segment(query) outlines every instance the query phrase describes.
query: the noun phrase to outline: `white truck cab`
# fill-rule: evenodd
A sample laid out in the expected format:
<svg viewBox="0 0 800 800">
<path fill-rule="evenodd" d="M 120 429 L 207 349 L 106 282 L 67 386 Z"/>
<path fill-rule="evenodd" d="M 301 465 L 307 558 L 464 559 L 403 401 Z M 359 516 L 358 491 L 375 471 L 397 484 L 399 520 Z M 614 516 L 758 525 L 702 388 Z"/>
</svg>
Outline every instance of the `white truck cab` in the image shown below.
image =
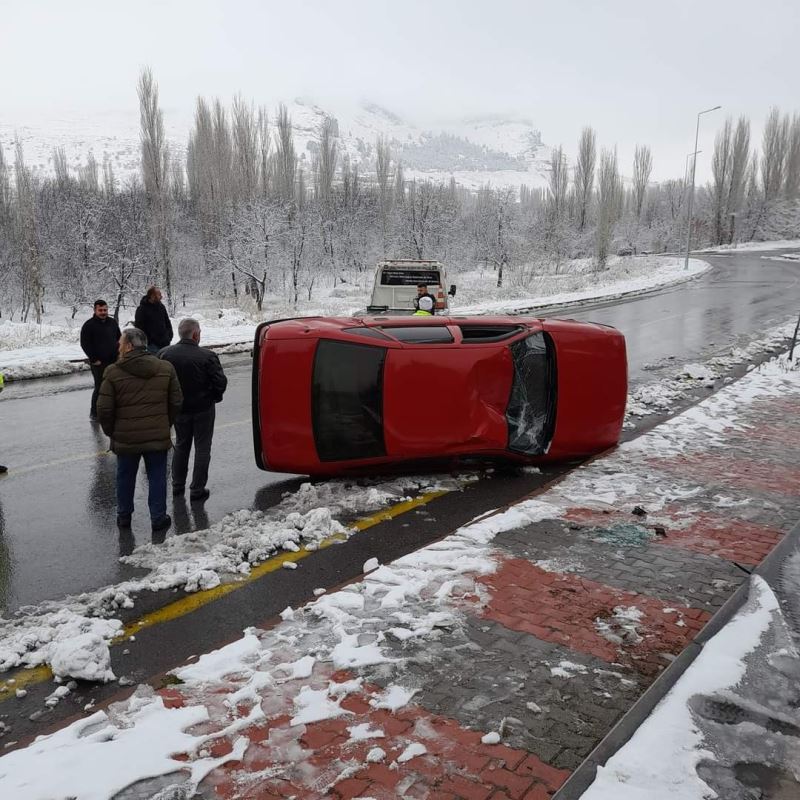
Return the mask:
<svg viewBox="0 0 800 800">
<path fill-rule="evenodd" d="M 371 302 L 367 309 L 369 314 L 390 313 L 411 314 L 415 310 L 414 301 L 417 296 L 417 285 L 426 284 L 428 291 L 436 300 L 435 313 L 446 313 L 449 308 L 449 298 L 455 296 L 456 286 L 452 285 L 445 291 L 447 285 L 445 268 L 440 262 L 432 260 L 421 260 L 404 259 L 382 261 L 377 264 Z"/>
</svg>

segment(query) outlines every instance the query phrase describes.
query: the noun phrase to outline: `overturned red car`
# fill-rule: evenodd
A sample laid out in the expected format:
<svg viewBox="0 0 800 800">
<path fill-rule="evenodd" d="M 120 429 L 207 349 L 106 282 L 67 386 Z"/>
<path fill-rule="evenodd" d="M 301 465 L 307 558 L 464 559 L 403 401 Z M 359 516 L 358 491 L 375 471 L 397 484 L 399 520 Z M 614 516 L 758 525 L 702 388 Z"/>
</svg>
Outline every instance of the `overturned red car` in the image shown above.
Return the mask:
<svg viewBox="0 0 800 800">
<path fill-rule="evenodd" d="M 379 471 L 428 463 L 482 460 L 535 463 L 588 456 L 616 444 L 620 435 L 627 394 L 627 365 L 624 335 L 610 327 L 578 321 L 505 316 L 485 317 L 430 316 L 347 318 L 310 317 L 272 321 L 259 325 L 255 337 L 252 384 L 253 431 L 256 463 L 264 470 L 326 476 Z"/>
</svg>

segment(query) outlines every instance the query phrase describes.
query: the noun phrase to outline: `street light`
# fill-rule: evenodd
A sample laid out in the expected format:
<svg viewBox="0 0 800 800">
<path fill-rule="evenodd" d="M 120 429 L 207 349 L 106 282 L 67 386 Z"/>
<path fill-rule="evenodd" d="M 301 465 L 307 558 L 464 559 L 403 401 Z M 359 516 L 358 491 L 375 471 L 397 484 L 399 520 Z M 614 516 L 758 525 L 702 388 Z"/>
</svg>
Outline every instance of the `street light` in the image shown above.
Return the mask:
<svg viewBox="0 0 800 800">
<path fill-rule="evenodd" d="M 712 112 L 721 108 L 719 105 L 714 107 L 698 112 L 697 117 L 695 145 L 694 150 L 695 157 L 693 161 L 691 186 L 689 196 L 688 215 L 686 252 L 684 269 L 688 271 L 689 265 L 689 261 L 691 237 L 691 231 L 696 168 L 696 158 L 699 135 L 700 116 L 704 114 Z"/>
<path fill-rule="evenodd" d="M 690 158 L 695 157 L 704 151 L 698 151 L 687 154 L 686 159 L 685 165 L 684 184 L 684 189 L 688 186 L 688 164 Z"/>
</svg>

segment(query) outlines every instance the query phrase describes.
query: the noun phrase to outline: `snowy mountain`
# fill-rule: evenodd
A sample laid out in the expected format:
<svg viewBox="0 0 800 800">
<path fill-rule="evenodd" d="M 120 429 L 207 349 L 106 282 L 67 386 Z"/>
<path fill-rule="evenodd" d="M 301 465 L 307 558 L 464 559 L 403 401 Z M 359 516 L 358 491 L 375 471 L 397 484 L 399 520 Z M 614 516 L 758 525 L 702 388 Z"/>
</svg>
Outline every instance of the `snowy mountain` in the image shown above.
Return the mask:
<svg viewBox="0 0 800 800">
<path fill-rule="evenodd" d="M 379 134 L 388 137 L 394 158 L 402 161 L 407 178 L 454 179 L 465 187 L 476 188 L 484 184 L 539 187 L 546 184 L 551 150 L 542 143 L 540 132 L 527 119 L 485 116 L 430 126 L 419 126 L 374 103 L 365 102 L 350 109 L 338 108 L 333 112 L 307 100 L 297 99 L 288 106 L 294 129 L 296 149 L 302 161 L 309 167 L 321 122 L 329 114 L 338 120 L 340 152 L 360 165 L 362 172 L 374 172 L 375 143 Z M 106 112 L 93 118 L 47 113 L 16 120 L 0 119 L 0 145 L 4 149 L 7 162 L 13 162 L 14 137 L 19 136 L 24 148 L 26 163 L 40 174 L 48 174 L 52 168 L 52 150 L 64 146 L 70 166 L 76 167 L 84 161 L 90 149 L 100 165 L 107 157 L 122 180 L 139 170 L 138 113 L 133 109 Z M 182 159 L 192 122 L 192 112 L 164 108 L 166 134 L 176 156 Z"/>
</svg>

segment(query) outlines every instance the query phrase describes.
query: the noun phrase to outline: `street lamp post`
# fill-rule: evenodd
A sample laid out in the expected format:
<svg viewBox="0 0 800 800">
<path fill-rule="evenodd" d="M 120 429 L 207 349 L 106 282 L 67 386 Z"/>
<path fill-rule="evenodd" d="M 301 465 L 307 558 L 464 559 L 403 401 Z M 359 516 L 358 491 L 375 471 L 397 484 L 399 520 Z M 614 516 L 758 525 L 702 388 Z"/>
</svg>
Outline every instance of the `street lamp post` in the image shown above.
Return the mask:
<svg viewBox="0 0 800 800">
<path fill-rule="evenodd" d="M 699 132 L 700 116 L 707 113 L 720 109 L 720 105 L 698 112 L 697 116 L 696 133 L 692 173 L 691 186 L 689 196 L 687 229 L 686 252 L 684 269 L 688 271 L 691 239 L 691 231 L 696 168 L 696 159 L 699 136 Z"/>
</svg>

